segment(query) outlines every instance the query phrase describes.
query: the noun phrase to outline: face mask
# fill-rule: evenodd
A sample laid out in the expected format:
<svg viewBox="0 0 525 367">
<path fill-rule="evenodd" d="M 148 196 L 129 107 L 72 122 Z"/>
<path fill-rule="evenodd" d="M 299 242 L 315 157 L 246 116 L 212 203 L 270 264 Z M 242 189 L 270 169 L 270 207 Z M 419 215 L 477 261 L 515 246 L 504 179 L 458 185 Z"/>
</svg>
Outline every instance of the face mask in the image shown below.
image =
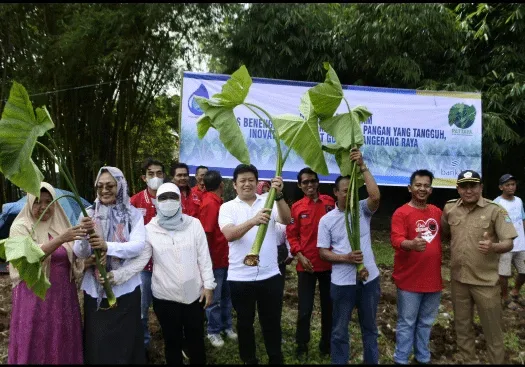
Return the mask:
<svg viewBox="0 0 525 367">
<path fill-rule="evenodd" d="M 160 202 L 158 202 L 158 209 L 163 215 L 167 217 L 171 217 L 177 214 L 180 208 L 180 201 L 176 200 L 169 200 L 171 199 Z"/>
<path fill-rule="evenodd" d="M 163 179 L 158 177 L 153 177 L 155 178 L 149 178 L 147 179 L 147 183 L 148 187 L 152 190 L 157 190 L 163 183 Z"/>
</svg>

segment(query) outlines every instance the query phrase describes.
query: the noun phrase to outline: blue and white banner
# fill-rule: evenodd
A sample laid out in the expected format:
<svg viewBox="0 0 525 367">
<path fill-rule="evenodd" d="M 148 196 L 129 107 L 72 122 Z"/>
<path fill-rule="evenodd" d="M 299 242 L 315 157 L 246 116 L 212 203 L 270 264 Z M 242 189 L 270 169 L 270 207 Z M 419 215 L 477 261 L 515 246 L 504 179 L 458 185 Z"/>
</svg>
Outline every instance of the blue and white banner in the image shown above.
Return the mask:
<svg viewBox="0 0 525 367">
<path fill-rule="evenodd" d="M 365 142 L 361 149 L 365 161 L 379 185 L 406 186 L 412 172 L 418 169 L 429 169 L 435 176 L 433 187 L 454 188 L 457 176 L 462 170 L 471 169 L 481 173 L 481 93 L 421 91 L 417 90 L 365 87 L 344 85 L 343 90 L 351 108 L 364 104 L 373 115 L 362 126 Z M 184 72 L 181 107 L 180 161 L 189 165 L 192 175 L 198 165 L 204 165 L 219 170 L 224 177 L 232 177 L 233 170 L 240 162 L 226 150 L 219 139 L 217 130 L 210 129 L 202 141 L 197 136 L 196 123 L 202 112 L 195 100 L 195 96 L 210 97 L 219 92 L 229 76 L 219 74 Z M 257 78 L 253 78 L 253 82 L 246 101 L 258 105 L 273 115 L 288 113 L 298 115 L 301 96 L 316 83 Z M 234 112 L 248 146 L 251 161 L 259 170 L 260 179 L 270 179 L 275 175 L 276 157 L 275 141 L 261 120 L 244 106 L 237 106 Z M 283 180 L 296 181 L 297 172 L 305 167 L 304 161 L 292 151 L 283 168 Z M 321 182 L 334 182 L 339 172 L 334 156 L 324 153 L 330 174 L 326 176 L 319 176 Z M 320 137 L 323 144 L 335 143 L 334 139 L 320 128 Z M 347 113 L 347 105 L 343 102 L 336 113 Z"/>
</svg>

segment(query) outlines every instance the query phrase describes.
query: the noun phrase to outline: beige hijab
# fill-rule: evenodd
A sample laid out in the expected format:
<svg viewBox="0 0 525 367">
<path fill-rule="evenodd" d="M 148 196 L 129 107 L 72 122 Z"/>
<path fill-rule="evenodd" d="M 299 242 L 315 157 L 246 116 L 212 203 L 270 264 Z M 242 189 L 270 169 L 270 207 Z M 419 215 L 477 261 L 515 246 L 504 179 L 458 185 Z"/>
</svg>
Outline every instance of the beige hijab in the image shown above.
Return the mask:
<svg viewBox="0 0 525 367">
<path fill-rule="evenodd" d="M 62 206 L 57 202 L 54 203 L 55 209 L 54 214 L 46 221 L 40 221 L 33 233 L 33 227 L 39 218 L 34 218 L 32 212 L 32 207 L 37 197 L 31 194 L 27 194 L 27 201 L 25 205 L 14 221 L 10 229 L 10 237 L 31 235 L 33 240 L 40 246 L 49 241 L 49 235 L 55 238 L 72 226 Z M 78 284 L 82 277 L 84 264 L 83 260 L 76 258 L 73 252 L 73 242 L 68 242 L 61 245 L 66 249 L 68 258 L 71 265 L 70 270 L 70 281 L 75 280 Z M 13 266 L 9 266 L 10 277 L 14 288 L 19 284 L 20 280 L 18 271 Z M 41 189 L 47 190 L 51 195 L 53 200 L 57 198 L 56 192 L 52 186 L 45 182 L 41 182 Z M 48 256 L 42 263 L 43 270 L 49 280 L 50 272 L 50 266 L 51 256 Z"/>
</svg>

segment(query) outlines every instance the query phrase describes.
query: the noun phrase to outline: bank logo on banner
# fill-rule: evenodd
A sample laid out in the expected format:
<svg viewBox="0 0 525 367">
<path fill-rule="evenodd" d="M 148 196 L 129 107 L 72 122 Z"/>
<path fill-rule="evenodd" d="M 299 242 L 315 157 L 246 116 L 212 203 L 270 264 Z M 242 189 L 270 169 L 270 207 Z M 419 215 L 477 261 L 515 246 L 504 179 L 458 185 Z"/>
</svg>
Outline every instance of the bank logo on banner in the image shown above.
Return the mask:
<svg viewBox="0 0 525 367">
<path fill-rule="evenodd" d="M 476 115 L 476 110 L 474 105 L 469 106 L 465 104 L 461 103 L 457 103 L 450 108 L 448 117 L 449 121 L 449 125 L 457 127 L 458 128 L 452 128 L 452 135 L 458 135 L 471 136 L 474 134 L 470 128 L 474 123 Z"/>
<path fill-rule="evenodd" d="M 199 96 L 197 97 L 209 98 L 209 94 L 206 88 L 202 83 L 190 96 L 188 100 L 188 107 L 191 112 L 195 115 L 199 116 L 203 114 L 203 112 L 197 102 L 195 98 L 195 97 Z"/>
</svg>

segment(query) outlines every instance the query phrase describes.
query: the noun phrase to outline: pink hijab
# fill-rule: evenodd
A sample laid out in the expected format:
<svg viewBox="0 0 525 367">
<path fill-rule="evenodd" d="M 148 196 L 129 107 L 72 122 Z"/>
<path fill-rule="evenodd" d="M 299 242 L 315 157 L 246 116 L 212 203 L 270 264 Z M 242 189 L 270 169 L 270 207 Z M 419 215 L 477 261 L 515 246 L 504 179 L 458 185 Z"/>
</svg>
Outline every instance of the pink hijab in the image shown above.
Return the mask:
<svg viewBox="0 0 525 367">
<path fill-rule="evenodd" d="M 266 185 L 267 186 L 269 190 L 271 187 L 271 185 L 269 181 L 259 181 L 257 185 L 256 191 L 258 195 L 262 195 L 263 193 L 263 189 Z"/>
</svg>

